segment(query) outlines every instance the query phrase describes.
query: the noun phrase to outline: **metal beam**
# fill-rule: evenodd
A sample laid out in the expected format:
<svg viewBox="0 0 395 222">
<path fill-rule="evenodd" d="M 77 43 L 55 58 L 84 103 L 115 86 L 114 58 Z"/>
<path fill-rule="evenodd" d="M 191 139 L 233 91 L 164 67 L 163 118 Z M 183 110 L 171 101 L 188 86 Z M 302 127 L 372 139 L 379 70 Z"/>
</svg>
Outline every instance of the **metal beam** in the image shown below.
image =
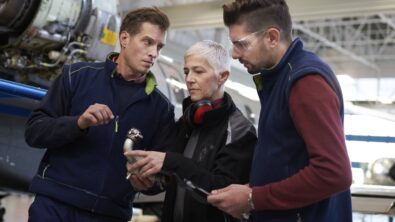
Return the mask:
<svg viewBox="0 0 395 222">
<path fill-rule="evenodd" d="M 289 6 L 292 17 L 295 22 L 303 20 L 307 20 L 337 18 L 359 16 L 368 16 L 380 13 L 390 13 L 395 11 L 395 0 L 346 0 L 299 0 L 297 1 L 288 1 Z M 170 19 L 172 29 L 191 29 L 202 28 L 223 27 L 222 12 L 222 5 L 232 1 L 228 0 L 219 0 L 215 1 L 189 4 L 166 6 L 162 5 L 161 9 L 166 12 Z"/>
<path fill-rule="evenodd" d="M 161 9 L 169 16 L 171 24 L 171 29 L 187 29 L 208 28 L 223 27 L 222 16 L 222 5 L 230 1 L 219 0 L 219 1 L 199 3 L 195 4 L 178 5 L 176 6 L 162 7 Z"/>
<path fill-rule="evenodd" d="M 300 24 L 293 24 L 293 28 L 299 30 L 315 39 L 332 48 L 343 54 L 348 56 L 357 61 L 375 70 L 375 71 L 379 71 L 379 69 L 376 64 L 373 63 L 361 57 L 350 51 L 345 49 L 336 43 L 329 40 L 325 37 L 312 31 L 304 26 Z"/>
<path fill-rule="evenodd" d="M 379 13 L 393 12 L 395 8 L 395 0 L 346 0 L 348 1 L 340 0 L 300 0 L 298 1 L 286 1 L 289 5 L 290 11 L 292 16 L 295 21 L 306 20 L 311 20 L 327 18 L 340 18 L 345 17 L 364 16 L 368 16 Z"/>
<path fill-rule="evenodd" d="M 395 29 L 395 22 L 391 19 L 386 16 L 382 13 L 380 13 L 378 14 L 382 22 L 387 24 L 394 29 Z"/>
</svg>

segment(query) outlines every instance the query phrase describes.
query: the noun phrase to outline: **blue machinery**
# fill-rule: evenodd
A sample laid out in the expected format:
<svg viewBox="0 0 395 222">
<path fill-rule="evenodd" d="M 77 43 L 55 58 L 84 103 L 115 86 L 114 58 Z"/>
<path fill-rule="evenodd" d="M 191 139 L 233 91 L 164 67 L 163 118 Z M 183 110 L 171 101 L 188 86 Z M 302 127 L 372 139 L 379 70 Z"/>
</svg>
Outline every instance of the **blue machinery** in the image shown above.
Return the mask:
<svg viewBox="0 0 395 222">
<path fill-rule="evenodd" d="M 10 97 L 17 96 L 28 98 L 36 100 L 41 100 L 44 96 L 46 94 L 46 90 L 44 89 L 39 88 L 19 83 L 6 80 L 2 79 L 0 79 L 0 93 L 1 97 L 4 97 L 5 95 L 9 95 Z"/>
<path fill-rule="evenodd" d="M 35 87 L 15 82 L 2 79 L 0 79 L 0 114 L 2 113 L 14 116 L 27 117 L 30 113 L 33 107 L 38 104 L 39 101 L 43 98 L 46 93 L 45 89 Z"/>
</svg>

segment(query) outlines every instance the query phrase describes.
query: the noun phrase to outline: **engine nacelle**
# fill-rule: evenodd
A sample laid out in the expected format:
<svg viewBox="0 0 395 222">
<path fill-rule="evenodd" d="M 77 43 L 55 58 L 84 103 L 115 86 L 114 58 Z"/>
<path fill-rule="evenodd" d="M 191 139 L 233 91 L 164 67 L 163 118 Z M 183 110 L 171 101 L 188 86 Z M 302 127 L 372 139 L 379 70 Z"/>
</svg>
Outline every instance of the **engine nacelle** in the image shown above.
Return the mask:
<svg viewBox="0 0 395 222">
<path fill-rule="evenodd" d="M 114 50 L 117 43 L 120 24 L 119 4 L 117 0 L 108 1 L 102 0 L 0 0 L 0 45 L 0 72 L 17 81 L 31 82 L 41 86 L 49 86 L 51 79 L 58 74 L 63 64 L 81 61 L 103 61 L 108 53 Z"/>
<path fill-rule="evenodd" d="M 387 185 L 394 186 L 395 184 L 395 158 L 380 158 L 369 164 L 368 169 L 366 176 L 366 183 L 368 184 L 381 185 Z"/>
</svg>

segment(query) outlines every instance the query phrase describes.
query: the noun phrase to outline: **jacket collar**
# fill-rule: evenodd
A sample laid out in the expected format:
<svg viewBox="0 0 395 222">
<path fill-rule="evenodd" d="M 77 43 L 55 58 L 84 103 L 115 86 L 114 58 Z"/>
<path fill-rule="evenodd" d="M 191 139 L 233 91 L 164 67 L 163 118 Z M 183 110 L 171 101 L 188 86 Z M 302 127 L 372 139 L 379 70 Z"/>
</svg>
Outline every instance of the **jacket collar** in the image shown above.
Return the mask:
<svg viewBox="0 0 395 222">
<path fill-rule="evenodd" d="M 301 50 L 302 48 L 303 50 L 303 43 L 302 41 L 298 36 L 291 44 L 288 48 L 286 52 L 283 56 L 278 64 L 273 67 L 269 69 L 261 69 L 260 74 L 255 75 L 253 76 L 253 80 L 255 84 L 258 91 L 262 90 L 263 88 L 263 82 L 271 82 L 275 80 L 279 73 L 280 72 L 285 68 L 287 68 L 287 66 L 291 69 L 293 68 L 289 62 L 296 52 Z"/>
<path fill-rule="evenodd" d="M 291 44 L 288 48 L 286 52 L 281 59 L 279 63 L 270 69 L 263 69 L 261 70 L 261 74 L 263 77 L 272 75 L 277 73 L 281 70 L 286 66 L 287 66 L 289 61 L 295 53 L 303 48 L 303 43 L 301 39 L 300 38 L 296 38 Z"/>
<path fill-rule="evenodd" d="M 111 77 L 113 78 L 116 73 L 116 71 L 117 63 L 113 62 L 113 60 L 114 58 L 119 56 L 119 53 L 115 52 L 111 52 L 107 57 L 105 63 L 105 67 L 106 73 L 111 73 Z M 145 92 L 149 95 L 154 91 L 157 84 L 156 78 L 155 78 L 154 74 L 150 71 L 149 71 L 146 77 L 146 81 L 145 79 L 146 84 L 145 88 Z"/>
<path fill-rule="evenodd" d="M 231 97 L 228 93 L 224 92 L 223 102 L 221 106 L 219 107 L 206 112 L 204 115 L 203 120 L 201 125 L 204 127 L 214 125 L 226 118 L 236 109 L 236 107 Z M 183 112 L 191 105 L 193 104 L 190 97 L 188 97 L 184 99 L 183 104 Z"/>
</svg>

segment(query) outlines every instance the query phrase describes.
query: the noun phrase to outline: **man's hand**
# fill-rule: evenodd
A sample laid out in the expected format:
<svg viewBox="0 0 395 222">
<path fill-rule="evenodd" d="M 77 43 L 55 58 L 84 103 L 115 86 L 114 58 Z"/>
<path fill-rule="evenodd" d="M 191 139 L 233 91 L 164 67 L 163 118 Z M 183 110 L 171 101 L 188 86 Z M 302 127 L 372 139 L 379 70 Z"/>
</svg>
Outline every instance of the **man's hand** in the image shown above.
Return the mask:
<svg viewBox="0 0 395 222">
<path fill-rule="evenodd" d="M 129 178 L 129 180 L 132 185 L 134 190 L 137 192 L 143 191 L 148 189 L 152 187 L 153 185 L 153 181 L 149 180 L 151 179 L 139 177 L 138 175 L 134 174 L 132 174 Z"/>
<path fill-rule="evenodd" d="M 213 190 L 207 199 L 208 203 L 209 203 L 223 211 L 236 218 L 242 218 L 242 213 L 247 213 L 252 209 L 249 209 L 248 200 L 249 193 L 253 190 L 247 185 L 232 184 L 224 188 L 216 190 Z"/>
<path fill-rule="evenodd" d="M 97 104 L 91 105 L 85 110 L 85 111 L 78 119 L 77 123 L 79 128 L 82 129 L 82 130 L 92 126 L 107 124 L 113 119 L 114 119 L 114 116 L 112 112 L 107 105 L 100 104 L 96 103 Z"/>
<path fill-rule="evenodd" d="M 128 171 L 131 172 L 135 172 L 136 169 L 139 173 L 139 176 L 143 178 L 147 178 L 161 171 L 165 157 L 166 153 L 153 151 L 133 150 L 134 151 L 130 151 L 123 153 L 127 157 L 133 157 L 139 160 L 134 163 L 135 164 L 128 164 Z"/>
</svg>

